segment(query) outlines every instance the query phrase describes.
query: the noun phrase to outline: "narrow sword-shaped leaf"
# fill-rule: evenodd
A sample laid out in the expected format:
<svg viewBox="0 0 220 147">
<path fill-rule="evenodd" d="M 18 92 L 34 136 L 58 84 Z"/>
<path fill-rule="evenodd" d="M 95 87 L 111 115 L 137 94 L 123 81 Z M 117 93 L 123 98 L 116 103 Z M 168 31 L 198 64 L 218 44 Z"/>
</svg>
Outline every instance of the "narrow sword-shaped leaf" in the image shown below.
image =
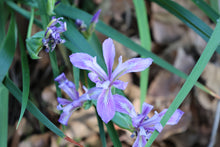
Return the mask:
<svg viewBox="0 0 220 147">
<path fill-rule="evenodd" d="M 133 0 L 133 1 L 135 8 L 138 25 L 139 33 L 140 34 L 141 46 L 147 50 L 150 51 L 151 47 L 151 41 L 149 25 L 148 24 L 147 11 L 145 7 L 145 3 L 144 0 Z M 140 83 L 141 94 L 140 97 L 140 111 L 142 111 L 142 105 L 144 102 L 146 98 L 147 93 L 148 81 L 149 75 L 149 71 L 150 67 L 145 70 L 141 72 Z M 146 56 L 142 55 L 143 58 Z"/>
<path fill-rule="evenodd" d="M 8 108 L 9 98 L 9 94 L 7 89 L 1 82 L 0 85 L 0 113 L 1 111 L 0 116 L 1 119 L 0 124 L 0 146 L 3 147 L 7 147 L 8 135 Z"/>
<path fill-rule="evenodd" d="M 7 35 L 5 41 L 3 43 L 2 48 L 0 48 L 0 68 L 1 66 L 0 75 L 0 83 L 2 82 L 10 67 L 11 63 L 12 63 L 15 51 L 17 42 L 17 28 L 15 20 L 14 15 L 11 15 L 11 18 Z"/>
<path fill-rule="evenodd" d="M 21 56 L 22 72 L 22 86 L 23 84 L 22 102 L 21 112 L 20 114 L 19 121 L 18 121 L 16 129 L 17 129 L 23 116 L 27 105 L 29 93 L 30 87 L 30 74 L 29 70 L 28 61 L 27 55 L 25 51 L 25 47 L 22 40 L 21 35 L 19 35 L 19 43 L 21 52 Z"/>
<path fill-rule="evenodd" d="M 192 0 L 202 11 L 203 9 L 203 11 L 210 19 L 216 23 L 217 23 L 217 20 L 220 16 L 220 15 L 213 10 L 204 0 Z"/>
<path fill-rule="evenodd" d="M 18 121 L 16 129 L 17 129 L 23 116 L 27 105 L 29 93 L 30 87 L 30 75 L 28 63 L 28 59 L 25 51 L 25 47 L 23 43 L 23 41 L 21 35 L 19 35 L 19 42 L 21 54 L 22 73 L 22 79 L 23 83 L 22 81 L 23 86 L 21 87 L 23 87 L 22 100 L 22 104 L 20 116 Z M 34 8 L 31 8 L 31 17 L 29 23 L 27 35 L 27 38 L 31 37 L 31 33 L 34 17 Z"/>
</svg>

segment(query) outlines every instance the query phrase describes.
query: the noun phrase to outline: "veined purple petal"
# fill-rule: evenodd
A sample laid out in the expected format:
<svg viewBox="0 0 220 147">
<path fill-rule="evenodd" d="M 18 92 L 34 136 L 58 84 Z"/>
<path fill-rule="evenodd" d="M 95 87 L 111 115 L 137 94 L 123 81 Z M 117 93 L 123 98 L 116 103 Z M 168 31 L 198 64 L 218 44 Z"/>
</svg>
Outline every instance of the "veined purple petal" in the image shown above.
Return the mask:
<svg viewBox="0 0 220 147">
<path fill-rule="evenodd" d="M 89 95 L 90 99 L 97 100 L 100 94 L 101 94 L 103 90 L 104 89 L 95 87 L 90 89 L 89 89 L 87 93 Z"/>
<path fill-rule="evenodd" d="M 66 125 L 67 125 L 67 123 L 69 119 L 69 118 L 73 112 L 76 108 L 75 109 L 72 107 L 72 103 L 69 104 L 64 107 L 63 107 L 62 111 L 63 110 L 62 114 L 60 116 L 59 120 L 58 120 L 61 124 Z"/>
<path fill-rule="evenodd" d="M 62 98 L 58 97 L 57 99 L 58 103 L 62 105 L 66 105 L 72 102 L 72 101 Z"/>
<path fill-rule="evenodd" d="M 91 72 L 88 74 L 89 79 L 93 82 L 96 83 L 101 82 L 100 78 L 99 80 L 99 75 L 95 74 L 97 73 Z"/>
<path fill-rule="evenodd" d="M 151 113 L 150 112 L 153 108 L 153 106 L 145 102 L 142 104 L 142 111 L 141 115 L 144 115 L 145 117 L 149 114 L 147 113 Z"/>
<path fill-rule="evenodd" d="M 144 115 L 140 114 L 138 115 L 137 115 L 134 117 L 132 117 L 132 124 L 135 128 L 139 128 L 142 124 L 142 122 L 146 119 L 148 118 Z"/>
<path fill-rule="evenodd" d="M 59 120 L 58 120 L 61 124 L 66 125 L 67 125 L 68 121 L 70 117 L 73 112 L 67 113 L 69 112 L 63 112 L 60 116 Z"/>
<path fill-rule="evenodd" d="M 113 97 L 111 93 L 111 90 L 107 89 L 108 90 L 103 90 L 103 91 L 100 95 L 97 101 L 97 111 L 99 115 L 106 124 L 114 117 L 115 113 L 115 103 Z"/>
<path fill-rule="evenodd" d="M 127 114 L 131 117 L 135 117 L 136 115 L 136 113 L 134 107 L 130 101 L 126 98 L 120 95 L 116 94 L 114 95 L 113 96 L 115 104 L 116 111 Z"/>
<path fill-rule="evenodd" d="M 163 127 L 160 122 L 155 125 L 155 129 L 160 133 L 162 131 Z"/>
<path fill-rule="evenodd" d="M 95 25 L 98 21 L 101 10 L 100 8 L 94 15 L 91 20 L 91 23 L 95 23 Z"/>
<path fill-rule="evenodd" d="M 103 69 L 98 65 L 96 61 L 96 57 L 93 57 L 85 53 L 75 53 L 69 56 L 70 58 L 71 63 L 76 67 L 80 68 L 81 69 L 89 70 L 97 74 L 100 78 L 104 80 L 105 79 L 107 79 L 107 76 Z"/>
<path fill-rule="evenodd" d="M 81 102 L 84 102 L 88 100 L 91 100 L 88 94 L 89 93 L 84 93 L 86 94 L 81 95 L 79 99 Z"/>
<path fill-rule="evenodd" d="M 179 109 L 177 109 L 171 117 L 166 124 L 169 125 L 174 125 L 178 123 L 184 113 L 184 112 Z M 166 112 L 167 110 L 168 109 L 164 109 L 163 111 L 159 113 L 159 116 L 162 118 Z"/>
<path fill-rule="evenodd" d="M 142 113 L 136 116 L 137 117 L 132 117 L 132 123 L 135 128 L 139 128 L 137 127 L 142 126 L 142 124 L 148 120 L 149 120 L 148 116 L 147 116 L 149 112 L 153 109 L 153 106 L 144 102 L 142 106 Z"/>
<path fill-rule="evenodd" d="M 96 87 L 106 89 L 108 89 L 110 85 L 110 81 L 108 80 L 105 81 L 101 83 L 97 82 L 96 85 Z"/>
<path fill-rule="evenodd" d="M 73 83 L 67 79 L 64 73 L 60 74 L 56 79 L 55 77 L 55 82 L 56 80 L 59 84 L 59 88 L 63 89 L 72 100 L 75 100 L 79 98 L 79 95 L 75 87 L 74 83 Z"/>
<path fill-rule="evenodd" d="M 161 119 L 158 113 L 156 111 L 154 115 L 154 116 L 146 120 L 142 123 L 141 122 L 141 126 L 143 126 L 145 130 L 149 130 L 153 127 L 154 129 L 156 124 L 157 126 L 158 122 L 159 124 Z"/>
<path fill-rule="evenodd" d="M 119 80 L 115 80 L 112 85 L 117 88 L 123 90 L 125 90 L 128 84 L 128 82 L 124 82 Z"/>
<path fill-rule="evenodd" d="M 127 73 L 132 72 L 139 72 L 144 70 L 150 66 L 152 64 L 153 60 L 150 58 L 133 58 L 131 59 L 130 59 L 123 63 L 115 69 L 113 73 L 112 72 L 111 80 L 115 80 L 121 76 Z"/>
<path fill-rule="evenodd" d="M 54 79 L 56 80 L 54 81 L 57 81 L 59 84 L 65 82 L 67 79 L 64 73 L 62 73 Z"/>
<path fill-rule="evenodd" d="M 108 76 L 111 77 L 112 70 L 114 62 L 115 54 L 115 48 L 113 42 L 114 41 L 110 38 L 109 38 L 105 40 L 102 45 L 103 53 L 103 54 L 107 68 L 108 72 Z"/>
<path fill-rule="evenodd" d="M 144 147 L 146 145 L 147 141 L 146 142 L 147 136 L 147 135 L 143 127 L 140 127 L 140 131 L 139 131 L 136 139 L 132 147 Z"/>
</svg>

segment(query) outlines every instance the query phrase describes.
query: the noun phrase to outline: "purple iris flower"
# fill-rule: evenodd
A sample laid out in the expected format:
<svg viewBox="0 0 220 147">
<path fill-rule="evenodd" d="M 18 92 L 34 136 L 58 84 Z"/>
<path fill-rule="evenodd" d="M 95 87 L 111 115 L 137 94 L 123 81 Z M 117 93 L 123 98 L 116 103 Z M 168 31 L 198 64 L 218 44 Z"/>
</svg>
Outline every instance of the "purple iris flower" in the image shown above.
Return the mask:
<svg viewBox="0 0 220 147">
<path fill-rule="evenodd" d="M 126 99 L 123 99 L 123 100 L 120 98 L 115 101 L 117 107 L 116 111 L 127 114 L 132 118 L 132 124 L 134 128 L 134 133 L 137 136 L 135 141 L 133 145 L 133 147 L 141 147 L 146 145 L 147 141 L 150 137 L 153 131 L 156 130 L 159 132 L 161 132 L 163 128 L 163 127 L 160 122 L 165 113 L 166 113 L 167 109 L 165 109 L 161 112 L 158 114 L 155 110 L 155 114 L 150 119 L 148 116 L 149 112 L 153 109 L 153 106 L 149 104 L 145 103 L 143 103 L 142 108 L 142 113 L 140 114 L 136 114 L 134 107 L 131 103 L 131 102 Z M 179 109 L 177 109 L 167 123 L 167 125 L 174 125 L 178 123 L 184 113 L 184 112 Z M 117 97 L 121 97 L 123 96 L 117 95 Z"/>
<path fill-rule="evenodd" d="M 125 61 L 127 62 L 122 63 L 122 57 L 119 57 L 119 63 L 115 70 L 112 73 L 115 55 L 115 48 L 113 42 L 113 40 L 109 38 L 104 41 L 102 46 L 103 48 L 103 54 L 106 66 L 107 66 L 107 73 L 98 65 L 96 61 L 96 57 L 93 57 L 85 53 L 77 53 L 70 55 L 70 60 L 73 65 L 81 69 L 83 69 L 91 71 L 88 75 L 89 79 L 95 83 L 96 83 L 96 87 L 102 89 L 101 93 L 97 99 L 97 109 L 98 113 L 104 122 L 107 123 L 114 117 L 116 109 L 115 101 L 117 101 L 118 100 L 115 95 L 112 95 L 111 89 L 113 86 L 119 89 L 123 90 L 127 87 L 127 82 L 125 82 L 118 80 L 118 78 L 127 73 L 132 72 L 137 72 L 142 71 L 149 67 L 152 63 L 153 60 L 150 58 L 135 58 Z"/>
<path fill-rule="evenodd" d="M 59 21 L 64 18 L 61 17 L 59 18 L 52 17 L 52 19 L 48 25 L 43 40 L 42 38 L 42 42 L 45 47 L 47 52 L 52 51 L 55 49 L 56 45 L 56 44 L 60 44 L 65 42 L 65 40 L 60 38 L 60 33 L 65 32 L 67 30 L 66 23 L 66 22 Z"/>
<path fill-rule="evenodd" d="M 57 99 L 59 104 L 57 107 L 58 110 L 62 110 L 63 111 L 58 121 L 62 124 L 65 125 L 67 125 L 68 120 L 73 112 L 78 108 L 83 106 L 83 103 L 88 100 L 92 100 L 90 99 L 96 97 L 100 94 L 101 91 L 98 89 L 96 87 L 95 91 L 94 88 L 90 89 L 89 91 L 85 88 L 83 89 L 87 92 L 86 93 L 80 96 L 75 87 L 74 83 L 73 83 L 67 79 L 64 73 L 60 74 L 55 80 L 56 81 L 59 83 L 59 88 L 63 89 L 64 91 L 70 98 L 69 100 L 67 99 L 62 98 L 58 97 Z"/>
</svg>

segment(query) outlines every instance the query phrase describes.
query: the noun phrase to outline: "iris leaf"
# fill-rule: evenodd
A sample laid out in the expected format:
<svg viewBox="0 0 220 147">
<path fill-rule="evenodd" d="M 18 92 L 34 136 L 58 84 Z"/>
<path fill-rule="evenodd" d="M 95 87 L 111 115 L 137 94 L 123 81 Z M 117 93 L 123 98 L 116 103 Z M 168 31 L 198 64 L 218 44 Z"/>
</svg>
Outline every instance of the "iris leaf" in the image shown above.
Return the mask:
<svg viewBox="0 0 220 147">
<path fill-rule="evenodd" d="M 23 81 L 22 83 L 23 87 L 22 100 L 22 104 L 21 111 L 18 123 L 17 122 L 17 127 L 16 127 L 17 129 L 23 116 L 27 105 L 29 93 L 30 87 L 30 74 L 28 62 L 27 54 L 26 54 L 24 45 L 20 34 L 19 36 L 19 43 L 21 52 L 21 56 L 22 72 L 22 81 Z"/>
<path fill-rule="evenodd" d="M 0 113 L 1 111 L 0 116 L 1 119 L 0 124 L 0 146 L 3 147 L 7 147 L 8 135 L 8 108 L 9 98 L 9 94 L 7 89 L 1 82 L 0 85 Z"/>
<path fill-rule="evenodd" d="M 141 46 L 147 50 L 150 51 L 151 49 L 151 42 L 150 31 L 147 18 L 147 11 L 146 9 L 144 0 L 133 0 L 133 1 L 135 8 L 138 25 L 139 35 L 140 33 Z M 140 98 L 140 111 L 142 111 L 142 105 L 144 102 L 146 98 L 147 92 L 148 81 L 149 73 L 149 68 L 141 72 L 140 83 L 140 89 L 141 93 Z M 145 57 L 143 54 L 141 57 Z"/>
<path fill-rule="evenodd" d="M 217 20 L 220 16 L 220 15 L 213 10 L 204 0 L 192 0 L 202 11 L 203 9 L 203 11 L 213 22 L 217 23 Z"/>
<path fill-rule="evenodd" d="M 9 69 L 14 57 L 16 47 L 17 39 L 17 28 L 15 20 L 14 15 L 12 15 L 11 18 L 8 31 L 6 38 L 3 43 L 0 49 L 0 68 L 1 66 L 0 75 L 0 83 L 2 82 Z"/>
</svg>

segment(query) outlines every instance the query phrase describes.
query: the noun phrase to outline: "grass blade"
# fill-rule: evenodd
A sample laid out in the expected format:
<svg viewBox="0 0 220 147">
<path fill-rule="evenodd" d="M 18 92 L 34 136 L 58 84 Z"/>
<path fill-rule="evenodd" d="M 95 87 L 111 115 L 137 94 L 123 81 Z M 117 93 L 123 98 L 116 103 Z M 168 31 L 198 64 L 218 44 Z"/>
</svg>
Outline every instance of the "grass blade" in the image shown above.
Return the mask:
<svg viewBox="0 0 220 147">
<path fill-rule="evenodd" d="M 8 32 L 5 41 L 3 43 L 2 48 L 0 48 L 0 68 L 1 66 L 0 75 L 0 83 L 2 82 L 9 69 L 13 59 L 16 47 L 17 39 L 17 28 L 15 20 L 14 15 L 11 16 L 11 20 L 10 22 Z"/>
<path fill-rule="evenodd" d="M 220 22 L 218 22 L 214 31 L 205 49 L 197 62 L 189 76 L 183 86 L 179 92 L 176 97 L 171 104 L 163 118 L 162 117 L 161 124 L 164 126 L 175 111 L 180 105 L 188 94 L 198 79 L 205 67 L 209 61 L 214 52 L 218 46 L 220 42 L 219 38 L 220 30 Z M 146 146 L 148 147 L 151 145 L 158 135 L 158 132 L 156 131 L 155 130 L 148 141 Z"/>
<path fill-rule="evenodd" d="M 21 52 L 21 56 L 22 72 L 22 80 L 23 85 L 22 102 L 21 112 L 20 114 L 19 121 L 18 121 L 16 129 L 17 129 L 23 116 L 27 105 L 29 93 L 30 87 L 30 75 L 28 61 L 27 55 L 25 51 L 25 47 L 22 40 L 21 35 L 19 35 L 19 43 Z"/>
<path fill-rule="evenodd" d="M 1 13 L 0 17 L 0 21 L 1 19 L 0 24 L 0 47 L 5 37 L 5 33 L 6 21 L 8 17 L 9 13 L 9 10 L 6 6 L 5 8 L 5 4 L 3 0 L 1 1 L 0 2 L 0 15 Z"/>
<path fill-rule="evenodd" d="M 188 76 L 184 73 L 181 71 L 177 69 L 167 62 L 151 52 L 150 52 L 142 47 L 135 43 L 127 37 L 120 33 L 114 29 L 106 25 L 106 24 L 99 20 L 99 21 L 96 25 L 96 30 L 115 40 L 119 42 L 125 46 L 140 54 L 141 55 L 148 57 L 150 57 L 155 61 L 153 62 L 157 64 L 161 67 L 175 74 L 184 79 L 187 79 Z M 76 8 L 75 8 L 61 4 L 55 9 L 55 11 L 56 13 L 73 19 L 77 19 L 77 18 L 89 23 L 92 16 L 85 12 Z M 197 82 L 195 85 L 207 93 L 217 98 L 219 98 L 219 96 L 209 89 L 207 88 L 203 85 Z M 70 39 L 72 38 L 73 42 L 75 38 L 72 37 L 76 34 L 70 34 Z"/>
<path fill-rule="evenodd" d="M 220 15 L 213 10 L 204 0 L 192 0 L 202 11 L 203 9 L 203 11 L 213 22 L 217 23 L 217 20 L 220 16 Z"/>
<path fill-rule="evenodd" d="M 133 1 L 135 8 L 138 25 L 139 33 L 140 34 L 141 46 L 147 50 L 150 51 L 151 47 L 151 41 L 149 25 L 148 24 L 147 11 L 145 7 L 145 3 L 144 0 L 133 0 Z M 144 102 L 146 98 L 147 92 L 148 82 L 149 72 L 149 68 L 141 72 L 140 83 L 141 94 L 140 97 L 140 111 L 142 111 L 142 105 Z M 143 55 L 140 57 L 144 58 L 145 56 Z"/>
<path fill-rule="evenodd" d="M 22 80 L 23 86 L 22 103 L 21 111 L 20 115 L 16 128 L 17 129 L 23 116 L 27 105 L 29 93 L 30 87 L 30 73 L 29 69 L 28 60 L 26 53 L 25 47 L 23 43 L 21 35 L 19 35 L 19 41 L 21 56 L 22 72 Z M 31 17 L 29 23 L 27 35 L 27 38 L 29 38 L 31 37 L 31 33 L 34 17 L 34 8 L 31 8 Z"/>
<path fill-rule="evenodd" d="M 9 94 L 7 89 L 1 82 L 0 84 L 0 113 L 1 111 L 0 116 L 1 119 L 0 124 L 0 146 L 3 147 L 7 147 L 8 133 L 8 105 L 9 99 L 8 94 Z"/>
</svg>

